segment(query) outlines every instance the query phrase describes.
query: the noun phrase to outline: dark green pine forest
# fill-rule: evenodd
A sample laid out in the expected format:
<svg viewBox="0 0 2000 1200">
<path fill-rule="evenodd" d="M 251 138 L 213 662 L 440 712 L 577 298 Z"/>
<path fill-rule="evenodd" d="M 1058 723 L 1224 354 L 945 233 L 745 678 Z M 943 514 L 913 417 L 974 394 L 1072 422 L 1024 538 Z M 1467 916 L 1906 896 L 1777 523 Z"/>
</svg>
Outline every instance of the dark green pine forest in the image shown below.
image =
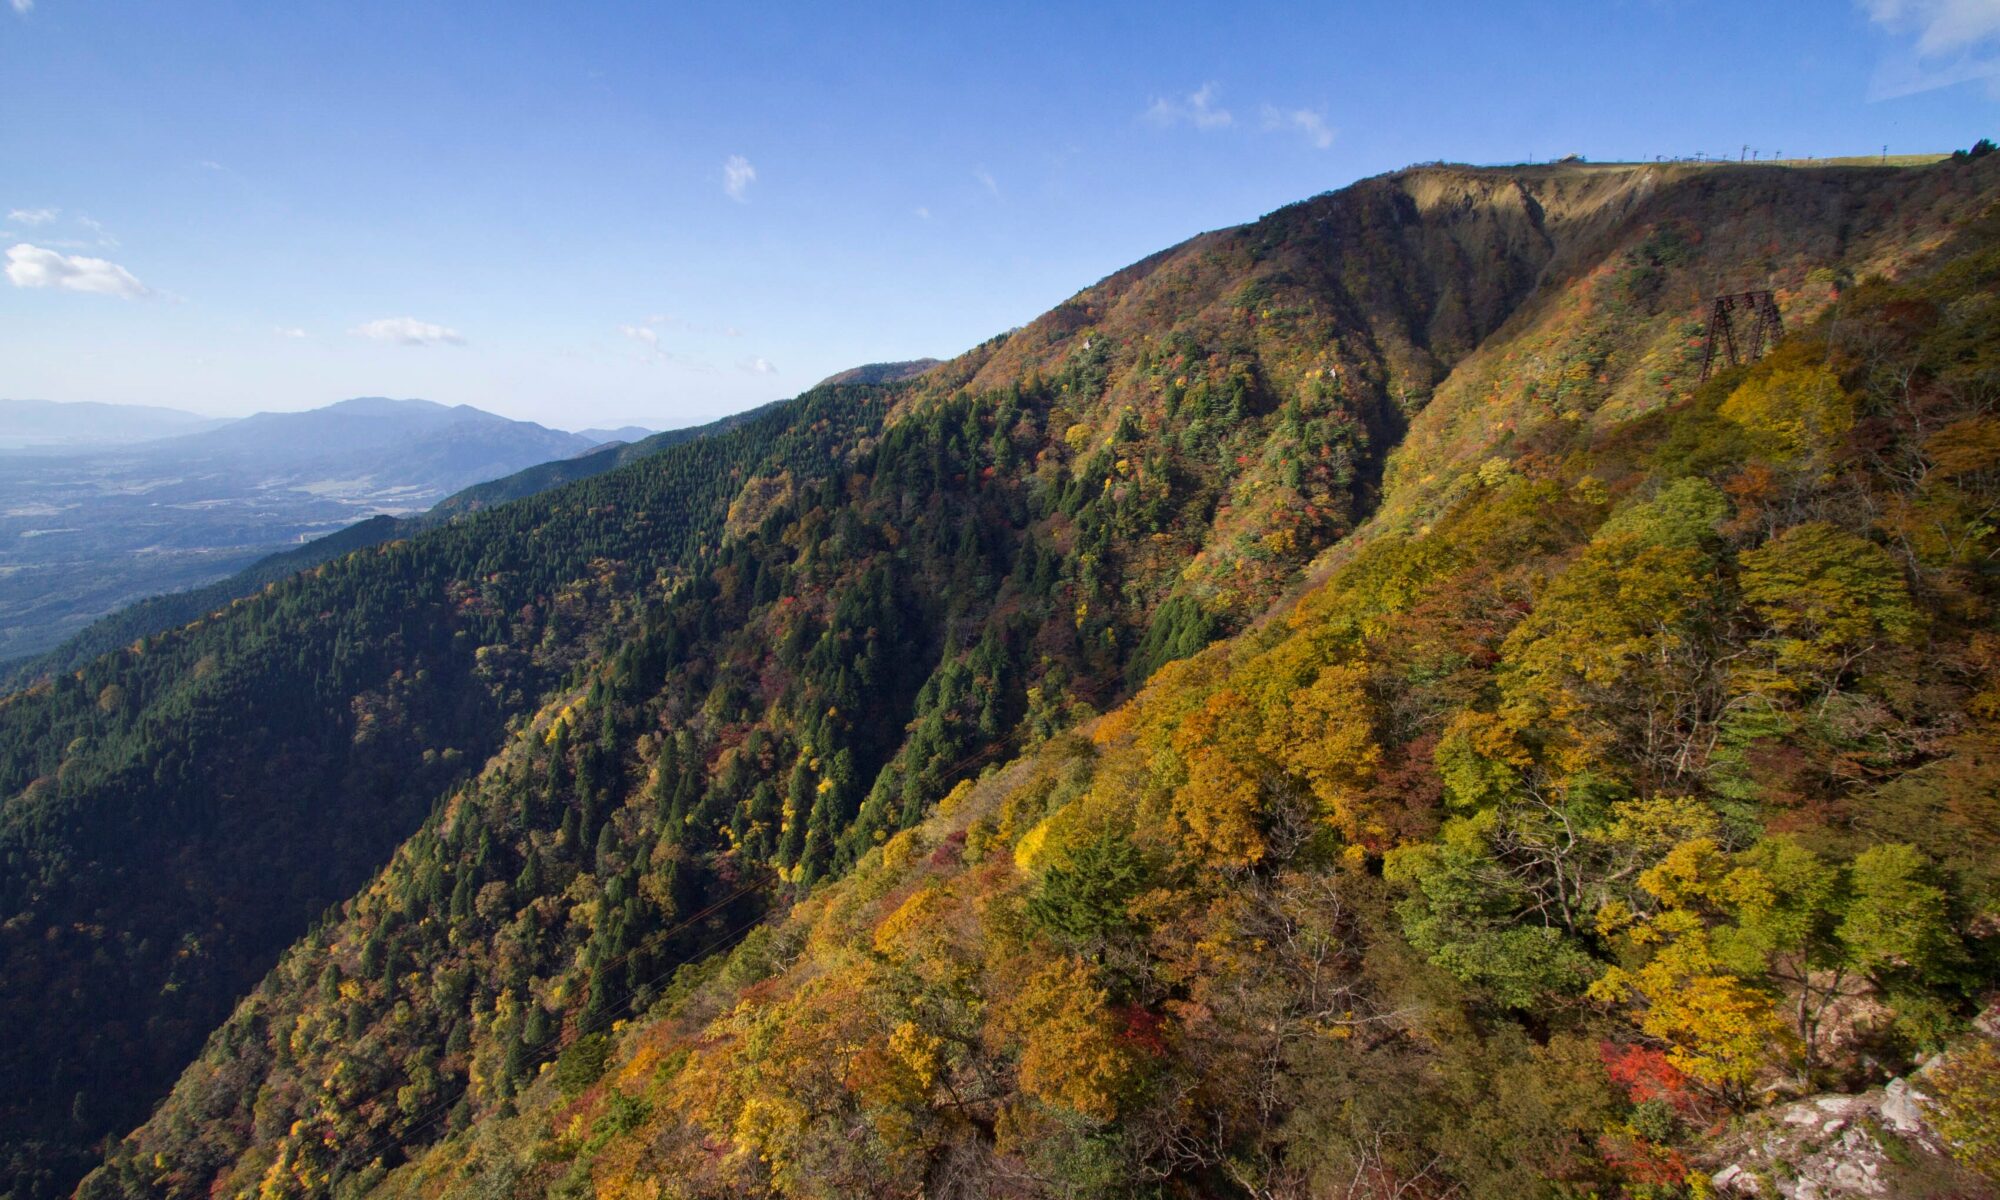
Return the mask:
<svg viewBox="0 0 2000 1200">
<path fill-rule="evenodd" d="M 1817 1089 L 1864 1088 L 1964 1040 L 1994 981 L 1993 593 L 2000 177 L 1988 160 L 1915 168 L 1546 167 L 1399 171 L 1188 242 L 1110 276 L 1033 322 L 906 381 L 835 384 L 525 498 L 462 506 L 425 530 L 314 565 L 194 621 L 56 671 L 0 704 L 0 1196 L 634 1195 L 1691 1195 L 1730 1122 Z M 1794 335 L 1758 364 L 1699 380 L 1705 298 L 1755 285 L 1775 289 Z M 1506 1062 L 1506 1089 L 1548 1097 L 1542 1125 L 1481 1108 L 1465 1082 Z M 1979 1188 L 1979 1167 L 1938 1156 L 1939 1187 Z M 1261 1117 L 1239 1105 L 1226 1080 L 1260 1080 Z"/>
</svg>

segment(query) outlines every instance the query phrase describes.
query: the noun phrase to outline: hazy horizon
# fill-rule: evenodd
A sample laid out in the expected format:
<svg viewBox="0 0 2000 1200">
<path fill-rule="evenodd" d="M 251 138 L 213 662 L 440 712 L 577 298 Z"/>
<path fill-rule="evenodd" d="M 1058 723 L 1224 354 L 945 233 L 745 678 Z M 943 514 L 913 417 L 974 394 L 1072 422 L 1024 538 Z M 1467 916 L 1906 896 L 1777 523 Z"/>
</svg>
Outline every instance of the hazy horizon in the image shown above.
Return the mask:
<svg viewBox="0 0 2000 1200">
<path fill-rule="evenodd" d="M 40 396 L 0 395 L 0 403 L 48 403 L 60 405 L 95 405 L 154 409 L 219 422 L 237 421 L 254 416 L 304 413 L 364 400 L 384 400 L 394 403 L 429 403 L 448 408 L 466 406 L 504 417 L 508 415 L 471 401 L 443 402 L 420 396 L 346 395 L 317 400 L 302 397 L 295 406 L 260 408 L 231 412 L 208 411 L 193 403 L 181 405 L 158 404 L 145 400 L 63 400 Z M 570 431 L 643 427 L 657 432 L 663 429 L 639 418 L 594 420 L 565 424 L 551 424 L 548 420 L 520 417 L 509 417 L 514 420 L 531 421 L 549 428 Z"/>
</svg>

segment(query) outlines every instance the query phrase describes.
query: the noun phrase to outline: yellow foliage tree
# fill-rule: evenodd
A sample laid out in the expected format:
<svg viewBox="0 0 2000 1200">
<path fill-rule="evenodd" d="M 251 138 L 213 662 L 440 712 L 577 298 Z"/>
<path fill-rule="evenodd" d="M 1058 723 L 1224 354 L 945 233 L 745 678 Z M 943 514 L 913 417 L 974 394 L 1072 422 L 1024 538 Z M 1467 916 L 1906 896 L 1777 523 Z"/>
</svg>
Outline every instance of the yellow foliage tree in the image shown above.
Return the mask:
<svg viewBox="0 0 2000 1200">
<path fill-rule="evenodd" d="M 1238 869 L 1256 864 L 1267 854 L 1267 844 L 1259 827 L 1260 801 L 1256 740 L 1261 727 L 1244 695 L 1226 687 L 1213 693 L 1204 705 L 1188 715 L 1174 735 L 1173 744 L 1186 763 L 1187 779 L 1174 796 L 1174 812 L 1187 849 L 1207 865 Z"/>
<path fill-rule="evenodd" d="M 1600 917 L 1601 932 L 1623 933 L 1649 957 L 1637 967 L 1613 967 L 1590 986 L 1590 996 L 1601 1001 L 1634 1003 L 1640 1007 L 1639 1028 L 1669 1044 L 1668 1059 L 1685 1074 L 1738 1099 L 1775 1057 L 1786 1030 L 1771 997 L 1730 972 L 1714 948 L 1705 913 L 1762 883 L 1731 867 L 1729 858 L 1711 838 L 1697 837 L 1680 844 L 1655 866 L 1639 875 L 1639 887 L 1663 906 L 1657 914 L 1638 922 L 1622 906 L 1608 906 Z"/>
<path fill-rule="evenodd" d="M 1885 549 L 1827 522 L 1808 522 L 1786 530 L 1760 548 L 1740 554 L 1742 593 L 1750 605 L 1777 634 L 1775 652 L 1779 669 L 1821 675 L 1829 684 L 1846 665 L 1878 643 L 1906 643 L 1916 635 L 1922 621 L 1911 602 L 1901 569 Z"/>
<path fill-rule="evenodd" d="M 1535 730 L 1539 763 L 1560 777 L 1593 772 L 1624 773 L 1635 754 L 1670 770 L 1683 766 L 1699 740 L 1700 712 L 1689 711 L 1683 698 L 1694 695 L 1707 608 L 1716 589 L 1711 558 L 1693 537 L 1672 528 L 1674 514 L 1636 514 L 1604 532 L 1546 587 L 1533 612 L 1512 631 L 1503 647 L 1503 717 L 1517 727 Z"/>
<path fill-rule="evenodd" d="M 1032 976 L 1000 1014 L 1000 1032 L 1020 1041 L 1019 1082 L 1022 1091 L 1033 1098 L 1103 1122 L 1113 1120 L 1134 1079 L 1137 1063 L 1121 1039 L 1105 993 L 1086 964 L 1074 957 L 1054 961 Z"/>
<path fill-rule="evenodd" d="M 1267 724 L 1259 744 L 1284 767 L 1306 781 L 1320 804 L 1322 814 L 1353 843 L 1379 837 L 1383 830 L 1362 810 L 1361 795 L 1372 781 L 1382 753 L 1373 736 L 1372 703 L 1366 689 L 1368 670 L 1361 664 L 1333 664 L 1322 669 L 1312 683 L 1291 692 L 1281 717 Z"/>
<path fill-rule="evenodd" d="M 1857 414 L 1854 398 L 1846 392 L 1834 371 L 1823 362 L 1793 364 L 1788 362 L 1758 373 L 1735 390 L 1721 406 L 1720 415 L 1741 427 L 1754 452 L 1775 462 L 1823 472 L 1827 458 L 1853 426 Z"/>
</svg>

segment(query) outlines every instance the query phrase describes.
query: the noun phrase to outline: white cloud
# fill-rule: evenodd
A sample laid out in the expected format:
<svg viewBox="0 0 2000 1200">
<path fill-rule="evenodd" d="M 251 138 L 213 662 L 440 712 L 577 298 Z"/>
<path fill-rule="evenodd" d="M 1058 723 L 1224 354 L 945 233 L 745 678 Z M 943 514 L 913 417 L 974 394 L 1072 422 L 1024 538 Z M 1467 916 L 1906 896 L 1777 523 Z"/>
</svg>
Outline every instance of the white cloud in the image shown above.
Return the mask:
<svg viewBox="0 0 2000 1200">
<path fill-rule="evenodd" d="M 1164 127 L 1185 123 L 1202 130 L 1216 129 L 1230 126 L 1235 119 L 1229 109 L 1216 107 L 1214 103 L 1219 90 L 1214 82 L 1205 82 L 1201 87 L 1181 98 L 1156 97 L 1144 114 L 1146 119 L 1157 125 Z"/>
<path fill-rule="evenodd" d="M 752 356 L 739 361 L 738 365 L 741 370 L 754 374 L 777 374 L 777 368 L 766 359 L 760 356 Z"/>
<path fill-rule="evenodd" d="M 931 219 L 931 212 L 927 206 L 919 206 L 912 210 L 915 216 L 923 220 L 927 221 Z"/>
<path fill-rule="evenodd" d="M 996 198 L 1000 197 L 1000 188 L 995 177 L 982 165 L 974 168 L 973 176 L 990 194 Z"/>
<path fill-rule="evenodd" d="M 11 0 L 11 7 L 16 14 L 25 15 L 31 11 L 34 5 L 34 0 Z"/>
<path fill-rule="evenodd" d="M 409 317 L 379 318 L 351 329 L 353 335 L 375 340 L 410 346 L 465 345 L 465 338 L 457 331 L 437 324 L 420 321 Z"/>
<path fill-rule="evenodd" d="M 51 288 L 131 299 L 150 295 L 151 291 L 123 267 L 100 258 L 66 255 L 54 250 L 21 243 L 8 249 L 6 274 L 11 283 L 20 288 Z"/>
<path fill-rule="evenodd" d="M 1880 100 L 1932 90 L 1972 80 L 2000 76 L 2000 0 L 1858 0 L 1870 19 L 1896 37 L 1909 39 L 1908 43 L 1880 64 L 1870 85 L 1870 99 Z"/>
<path fill-rule="evenodd" d="M 31 209 L 13 209 L 8 212 L 7 220 L 24 225 L 40 225 L 49 223 L 59 216 L 61 210 L 51 207 Z"/>
<path fill-rule="evenodd" d="M 307 331 L 299 327 L 287 327 L 281 326 L 274 329 L 275 335 L 289 339 L 302 339 L 309 336 Z"/>
<path fill-rule="evenodd" d="M 757 180 L 757 170 L 743 155 L 732 155 L 726 160 L 723 170 L 723 187 L 726 194 L 739 203 L 746 202 L 747 189 Z"/>
<path fill-rule="evenodd" d="M 1336 134 L 1334 129 L 1328 125 L 1323 111 L 1307 109 L 1282 109 L 1266 104 L 1262 110 L 1263 127 L 1267 130 L 1289 129 L 1298 132 L 1315 148 L 1325 150 L 1333 144 Z"/>
</svg>

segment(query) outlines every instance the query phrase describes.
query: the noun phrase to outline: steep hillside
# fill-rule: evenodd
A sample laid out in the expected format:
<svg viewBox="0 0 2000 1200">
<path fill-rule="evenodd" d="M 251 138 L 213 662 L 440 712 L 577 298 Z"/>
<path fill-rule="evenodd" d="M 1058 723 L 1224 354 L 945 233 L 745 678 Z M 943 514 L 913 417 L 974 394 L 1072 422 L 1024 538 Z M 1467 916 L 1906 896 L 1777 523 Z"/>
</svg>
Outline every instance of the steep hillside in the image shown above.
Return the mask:
<svg viewBox="0 0 2000 1200">
<path fill-rule="evenodd" d="M 457 798 L 335 924 L 295 949 L 83 1195 L 225 1193 L 378 1196 L 1509 1197 L 1770 1195 L 1984 1197 L 2000 1189 L 2000 1044 L 1969 1022 L 2000 984 L 2000 648 L 1994 636 L 2000 501 L 2000 210 L 1904 241 L 1906 279 L 1859 281 L 1766 360 L 1690 390 L 1630 386 L 1649 356 L 1611 354 L 1587 411 L 1548 391 L 1510 410 L 1515 420 L 1434 459 L 1399 450 L 1382 515 L 1329 554 L 1322 577 L 1250 630 L 1157 672 L 1135 699 L 953 789 L 931 817 L 865 851 L 850 872 L 759 926 L 734 891 L 671 926 L 688 947 L 658 955 L 600 940 L 631 896 L 684 878 L 685 857 L 630 856 L 618 834 L 557 891 L 549 854 L 445 932 L 415 881 L 467 866 L 449 848 L 496 836 L 509 819 L 476 791 Z M 1505 373 L 1445 387 L 1413 421 L 1409 447 L 1451 446 Z M 1482 353 L 1531 364 L 1590 299 L 1591 270 L 1577 295 L 1526 313 Z M 519 750 L 528 770 L 621 703 L 614 671 Z M 611 821 L 649 822 L 673 723 L 641 722 L 661 744 L 654 771 Z M 392 954 L 443 938 L 458 950 L 380 969 Z M 536 970 L 530 945 L 551 937 L 583 947 Z M 607 970 L 643 1020 L 594 994 Z"/>
<path fill-rule="evenodd" d="M 352 893 L 420 822 L 441 791 L 472 773 L 505 742 L 509 723 L 655 598 L 719 535 L 738 476 L 771 463 L 824 472 L 835 451 L 880 424 L 882 400 L 862 390 L 811 397 L 730 442 L 700 441 L 568 489 L 327 563 L 186 627 L 153 637 L 0 702 L 1 905 L 10 917 L 0 928 L 0 1075 L 7 1083 L 0 1103 L 17 1194 L 48 1194 L 82 1166 L 82 1147 L 103 1131 L 136 1120 L 232 1003 L 327 906 Z"/>
<path fill-rule="evenodd" d="M 297 573 L 359 549 L 387 541 L 408 528 L 411 519 L 380 514 L 296 547 L 266 556 L 227 577 L 202 586 L 147 598 L 96 620 L 49 651 L 0 664 L 0 689 L 11 691 L 51 679 L 58 674 L 77 671 L 103 655 L 147 637 L 175 629 Z"/>
<path fill-rule="evenodd" d="M 1393 521 L 1435 522 L 1498 447 L 1527 462 L 1625 411 L 1683 402 L 1691 392 L 1685 302 L 1754 261 L 1801 317 L 1830 300 L 1842 274 L 1901 267 L 1991 198 L 1984 166 L 1923 171 L 1760 172 L 1669 168 L 1414 171 L 1370 181 L 1178 247 L 1108 279 L 1026 328 L 898 386 L 818 390 L 733 431 L 320 568 L 208 621 L 103 660 L 0 709 L 6 1051 L 0 1089 L 21 1194 L 45 1194 L 74 1175 L 90 1137 L 134 1120 L 234 998 L 248 994 L 165 1104 L 89 1184 L 93 1195 L 352 1189 L 449 1130 L 507 1112 L 559 1047 L 662 1000 L 676 970 L 743 932 L 775 899 L 846 871 L 985 763 L 1086 720 L 1134 682 L 1259 615 L 1383 499 Z M 1509 356 L 1599 399 L 1527 392 L 1561 419 L 1478 426 L 1465 407 L 1544 375 L 1504 369 Z M 1215 831 L 1244 861 L 1216 864 L 1215 881 L 1262 861 L 1241 820 Z M 1414 418 L 1427 456 L 1383 461 Z M 374 872 L 370 885 L 309 932 L 312 914 Z M 1363 861 L 1402 835 L 1354 830 Z M 1474 362 L 1493 386 L 1452 389 Z M 297 935 L 306 935 L 253 993 L 256 978 Z"/>
</svg>

